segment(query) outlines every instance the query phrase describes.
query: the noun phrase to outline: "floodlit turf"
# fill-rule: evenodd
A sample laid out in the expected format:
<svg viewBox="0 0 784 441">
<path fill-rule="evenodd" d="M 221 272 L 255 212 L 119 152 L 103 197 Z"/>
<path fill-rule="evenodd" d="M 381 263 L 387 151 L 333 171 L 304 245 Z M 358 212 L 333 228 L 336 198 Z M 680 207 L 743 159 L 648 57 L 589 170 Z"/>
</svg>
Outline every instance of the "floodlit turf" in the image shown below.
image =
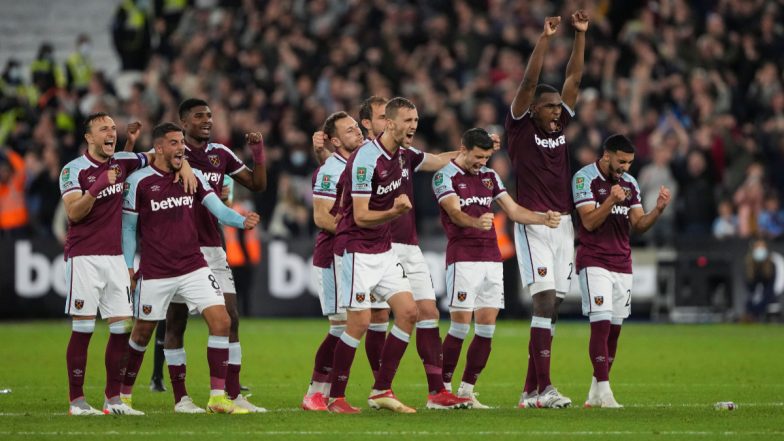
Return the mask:
<svg viewBox="0 0 784 441">
<path fill-rule="evenodd" d="M 11 388 L 13 393 L 0 395 L 0 439 L 119 439 L 116 435 L 172 440 L 178 435 L 192 439 L 234 440 L 245 439 L 363 440 L 391 434 L 399 439 L 444 440 L 482 439 L 592 439 L 632 440 L 653 439 L 782 439 L 784 435 L 784 327 L 774 326 L 705 325 L 683 326 L 639 324 L 625 324 L 612 381 L 617 400 L 627 407 L 619 410 L 580 408 L 590 384 L 591 370 L 587 354 L 588 326 L 585 322 L 560 323 L 554 347 L 553 380 L 562 393 L 572 398 L 576 406 L 569 409 L 516 409 L 525 369 L 528 335 L 528 322 L 508 321 L 498 324 L 491 358 L 476 387 L 481 402 L 496 407 L 492 410 L 427 411 L 424 407 L 426 396 L 424 372 L 412 341 L 395 380 L 394 389 L 403 402 L 418 408 L 416 415 L 399 415 L 367 409 L 365 400 L 372 382 L 363 348 L 358 351 L 348 390 L 348 401 L 363 408 L 362 414 L 353 416 L 307 413 L 298 408 L 310 376 L 314 352 L 327 327 L 321 320 L 245 320 L 242 325 L 243 361 L 242 382 L 252 388 L 251 402 L 270 408 L 270 413 L 258 415 L 174 415 L 171 393 L 152 393 L 147 389 L 153 355 L 148 351 L 134 397 L 135 407 L 148 413 L 147 417 L 67 417 L 67 380 L 64 356 L 70 330 L 68 322 L 0 323 L 3 339 L 0 363 L 0 389 Z M 194 318 L 189 325 L 186 347 L 188 354 L 188 385 L 195 402 L 203 406 L 207 401 L 206 326 Z M 90 403 L 101 406 L 104 381 L 103 353 L 108 331 L 105 325 L 99 325 L 92 340 L 85 392 Z M 714 402 L 732 400 L 739 406 L 736 411 L 715 411 Z M 461 374 L 467 343 L 455 378 Z"/>
</svg>

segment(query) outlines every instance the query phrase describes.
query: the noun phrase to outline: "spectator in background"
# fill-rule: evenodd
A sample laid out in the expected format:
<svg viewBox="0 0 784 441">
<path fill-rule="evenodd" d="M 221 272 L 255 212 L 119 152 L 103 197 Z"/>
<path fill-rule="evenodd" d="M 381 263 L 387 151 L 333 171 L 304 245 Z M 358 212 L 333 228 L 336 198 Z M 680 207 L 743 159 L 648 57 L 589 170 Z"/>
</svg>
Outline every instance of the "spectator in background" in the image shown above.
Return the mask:
<svg viewBox="0 0 784 441">
<path fill-rule="evenodd" d="M 669 143 L 660 144 L 658 141 L 652 144 L 652 162 L 642 167 L 638 175 L 638 182 L 642 196 L 643 210 L 648 213 L 655 207 L 660 188 L 663 186 L 670 189 L 672 200 L 678 200 L 678 184 L 672 172 L 670 165 L 674 146 Z M 670 243 L 674 235 L 675 219 L 674 210 L 665 210 L 659 217 L 657 222 L 645 235 L 658 245 Z"/>
<path fill-rule="evenodd" d="M 772 302 L 774 298 L 774 284 L 776 273 L 776 269 L 771 257 L 769 249 L 765 240 L 761 239 L 755 239 L 750 244 L 749 251 L 745 258 L 745 279 L 748 291 L 746 305 L 746 314 L 742 320 L 746 322 L 757 321 L 763 318 L 766 312 L 768 304 Z"/>
<path fill-rule="evenodd" d="M 25 177 L 24 160 L 21 155 L 10 149 L 2 148 L 0 152 L 0 237 L 10 237 L 15 238 L 24 236 L 27 232 L 28 218 L 28 213 L 25 201 Z"/>
<path fill-rule="evenodd" d="M 66 69 L 67 85 L 70 90 L 77 93 L 80 96 L 86 92 L 93 72 L 91 58 L 90 60 L 91 50 L 90 37 L 85 34 L 80 34 L 77 39 L 76 44 L 76 50 L 69 55 L 66 62 Z"/>
<path fill-rule="evenodd" d="M 740 237 L 747 238 L 757 234 L 758 230 L 758 218 L 762 208 L 764 193 L 764 166 L 760 163 L 752 163 L 747 169 L 746 178 L 742 185 L 738 189 L 735 193 L 733 199 L 737 208 L 738 216 L 739 233 Z"/>
<path fill-rule="evenodd" d="M 680 221 L 684 232 L 693 237 L 705 237 L 710 235 L 712 223 L 715 217 L 715 207 L 714 187 L 709 177 L 705 155 L 701 151 L 693 150 L 686 157 L 687 176 L 680 184 L 682 194 L 680 207 Z"/>
<path fill-rule="evenodd" d="M 142 0 L 122 0 L 115 13 L 112 25 L 112 31 L 115 48 L 120 56 L 123 70 L 128 71 L 141 71 L 147 67 L 151 54 L 151 35 L 148 11 L 141 6 Z"/>
<path fill-rule="evenodd" d="M 720 240 L 738 237 L 738 227 L 737 218 L 734 213 L 734 209 L 731 201 L 724 199 L 719 203 L 718 210 L 719 215 L 715 220 L 713 224 L 713 236 Z"/>
<path fill-rule="evenodd" d="M 29 175 L 26 200 L 29 212 L 31 230 L 37 237 L 54 237 L 53 227 L 56 210 L 61 199 L 58 180 L 61 168 L 59 153 L 55 144 L 51 142 L 41 148 L 30 152 L 26 156 L 30 159 L 26 162 L 33 164 L 32 169 L 28 166 Z"/>
<path fill-rule="evenodd" d="M 309 210 L 297 196 L 296 190 L 292 182 L 291 176 L 286 173 L 279 174 L 278 187 L 278 200 L 273 212 L 269 225 L 268 232 L 270 236 L 285 239 L 304 236 L 308 232 L 311 218 Z"/>
<path fill-rule="evenodd" d="M 780 201 L 776 194 L 771 193 L 766 196 L 764 202 L 764 207 L 759 215 L 758 222 L 759 231 L 762 236 L 768 239 L 773 240 L 781 238 L 784 233 L 784 211 L 780 207 Z"/>
</svg>

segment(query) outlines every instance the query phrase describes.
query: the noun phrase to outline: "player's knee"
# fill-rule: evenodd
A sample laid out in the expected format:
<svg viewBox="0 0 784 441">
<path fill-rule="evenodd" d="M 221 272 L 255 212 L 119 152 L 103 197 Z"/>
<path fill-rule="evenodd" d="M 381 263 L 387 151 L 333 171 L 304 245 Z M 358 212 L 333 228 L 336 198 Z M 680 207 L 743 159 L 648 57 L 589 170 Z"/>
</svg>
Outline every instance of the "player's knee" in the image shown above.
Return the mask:
<svg viewBox="0 0 784 441">
<path fill-rule="evenodd" d="M 418 315 L 418 310 L 416 304 L 412 303 L 411 305 L 406 305 L 399 310 L 395 312 L 396 318 L 402 322 L 413 326 L 416 323 Z"/>
<path fill-rule="evenodd" d="M 218 336 L 228 336 L 231 328 L 231 322 L 230 318 L 228 314 L 224 313 L 225 314 L 214 314 L 210 319 L 208 325 L 210 329 L 210 334 Z"/>
<path fill-rule="evenodd" d="M 440 314 L 436 306 L 435 301 L 427 300 L 423 301 L 417 301 L 418 321 L 431 320 L 437 320 L 440 318 Z"/>
<path fill-rule="evenodd" d="M 371 309 L 371 316 L 370 321 L 373 323 L 384 323 L 389 321 L 389 309 Z"/>
</svg>

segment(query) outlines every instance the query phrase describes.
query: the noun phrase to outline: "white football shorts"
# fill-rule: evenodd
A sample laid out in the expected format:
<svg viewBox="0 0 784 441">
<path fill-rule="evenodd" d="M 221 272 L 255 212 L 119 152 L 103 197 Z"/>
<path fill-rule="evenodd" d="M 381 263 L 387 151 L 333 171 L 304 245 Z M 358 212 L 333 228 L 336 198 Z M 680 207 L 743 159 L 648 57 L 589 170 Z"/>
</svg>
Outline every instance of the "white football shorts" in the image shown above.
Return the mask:
<svg viewBox="0 0 784 441">
<path fill-rule="evenodd" d="M 450 311 L 473 311 L 484 308 L 491 308 L 504 309 L 504 292 L 503 265 L 499 262 L 456 262 L 448 265 L 446 275 L 446 294 L 449 299 Z"/>
<path fill-rule="evenodd" d="M 76 256 L 66 260 L 66 283 L 68 290 L 65 313 L 74 316 L 95 316 L 99 310 L 102 318 L 106 319 L 112 317 L 132 317 L 132 298 L 130 290 L 130 279 L 123 255 L 107 256 Z"/>
<path fill-rule="evenodd" d="M 185 303 L 190 311 L 196 310 L 200 313 L 210 306 L 225 305 L 223 294 L 217 280 L 208 267 L 203 267 L 191 272 L 177 277 L 145 280 L 143 276 L 139 279 L 134 304 L 134 316 L 139 319 L 150 321 L 164 320 L 170 302 L 176 299 L 178 303 Z"/>
<path fill-rule="evenodd" d="M 390 250 L 377 254 L 353 253 L 345 252 L 342 259 L 341 279 L 339 285 L 341 296 L 339 305 L 351 310 L 371 309 L 371 293 L 375 300 L 385 302 L 394 295 L 403 292 L 411 292 L 411 287 L 408 280 L 405 276 L 403 267 L 394 251 Z"/>
<path fill-rule="evenodd" d="M 341 261 L 335 256 L 331 265 L 327 268 L 321 268 L 311 264 L 311 276 L 317 289 L 323 315 L 328 317 L 331 321 L 344 321 L 347 319 L 345 309 L 338 306 L 338 286 L 337 282 L 339 271 L 339 264 L 335 264 Z"/>
<path fill-rule="evenodd" d="M 555 290 L 558 298 L 564 298 L 570 288 L 574 265 L 574 230 L 570 215 L 562 215 L 560 225 L 556 228 L 550 228 L 544 225 L 531 225 L 515 224 L 515 245 L 519 269 L 523 285 L 527 286 L 531 295 L 547 290 Z"/>
<path fill-rule="evenodd" d="M 588 316 L 592 313 L 603 312 L 612 312 L 612 319 L 624 319 L 629 317 L 631 308 L 631 301 L 633 278 L 632 274 L 612 272 L 600 267 L 585 267 L 578 273 L 582 296 L 582 309 L 583 315 Z"/>
<path fill-rule="evenodd" d="M 435 301 L 436 297 L 430 272 L 420 247 L 415 245 L 392 243 L 392 249 L 396 253 L 411 287 L 415 301 L 426 300 L 431 300 Z"/>
</svg>

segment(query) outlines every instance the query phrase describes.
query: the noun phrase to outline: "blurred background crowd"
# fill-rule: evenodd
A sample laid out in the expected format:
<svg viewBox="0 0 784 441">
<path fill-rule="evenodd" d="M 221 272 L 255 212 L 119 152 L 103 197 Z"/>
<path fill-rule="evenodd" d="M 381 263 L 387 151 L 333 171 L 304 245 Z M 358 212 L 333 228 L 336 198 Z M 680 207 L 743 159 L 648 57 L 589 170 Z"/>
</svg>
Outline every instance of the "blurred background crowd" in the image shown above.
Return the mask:
<svg viewBox="0 0 784 441">
<path fill-rule="evenodd" d="M 417 103 L 420 119 L 415 145 L 431 152 L 455 149 L 464 130 L 476 125 L 501 134 L 509 106 L 547 15 L 563 16 L 560 32 L 546 57 L 541 81 L 560 87 L 574 36 L 567 19 L 581 5 L 591 13 L 584 74 L 574 122 L 567 128 L 574 170 L 597 159 L 601 142 L 609 133 L 622 132 L 635 141 L 637 153 L 632 173 L 639 180 L 646 208 L 653 206 L 661 184 L 673 189 L 675 204 L 638 244 L 654 246 L 671 245 L 684 237 L 779 239 L 784 232 L 784 172 L 784 1 L 754 0 L 565 1 L 524 0 L 272 0 L 266 1 L 122 0 L 108 24 L 122 69 L 111 76 L 92 61 L 90 33 L 76 37 L 72 53 L 57 53 L 42 35 L 38 57 L 29 65 L 8 57 L 0 81 L 0 235 L 64 238 L 65 222 L 59 206 L 58 174 L 62 166 L 85 149 L 80 124 L 86 114 L 102 110 L 116 117 L 121 147 L 127 122 L 142 121 L 145 132 L 136 148 L 149 148 L 151 128 L 162 121 L 177 121 L 177 105 L 188 96 L 208 99 L 214 115 L 213 140 L 231 146 L 241 157 L 250 159 L 242 143 L 244 132 L 262 131 L 268 151 L 270 187 L 263 195 L 237 194 L 262 213 L 266 237 L 311 237 L 315 232 L 311 214 L 310 177 L 316 166 L 310 138 L 331 112 L 344 109 L 356 117 L 360 102 L 371 95 L 404 96 Z M 427 196 L 416 199 L 420 232 L 440 232 L 436 200 Z M 515 180 L 504 152 L 494 156 L 492 165 L 512 189 Z M 429 176 L 416 177 L 417 195 L 430 195 Z"/>
</svg>

